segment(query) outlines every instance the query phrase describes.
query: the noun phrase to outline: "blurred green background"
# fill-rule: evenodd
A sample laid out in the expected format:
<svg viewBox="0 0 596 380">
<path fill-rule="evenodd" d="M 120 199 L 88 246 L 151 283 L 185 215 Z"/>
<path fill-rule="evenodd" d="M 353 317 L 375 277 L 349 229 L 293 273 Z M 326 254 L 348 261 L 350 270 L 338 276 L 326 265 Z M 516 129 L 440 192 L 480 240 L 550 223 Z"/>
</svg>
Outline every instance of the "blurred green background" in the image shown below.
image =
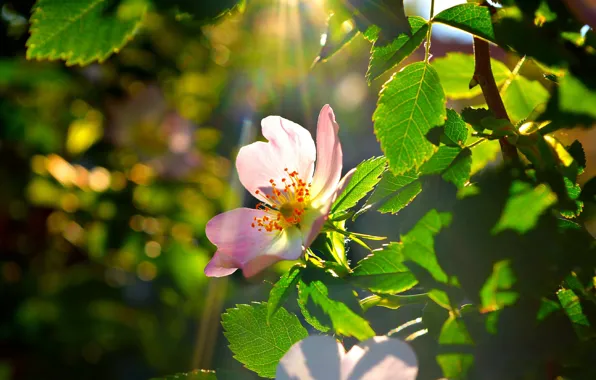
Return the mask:
<svg viewBox="0 0 596 380">
<path fill-rule="evenodd" d="M 175 11 L 164 0 L 151 3 L 140 30 L 126 47 L 103 63 L 68 67 L 61 62 L 27 61 L 24 57 L 32 0 L 2 2 L 0 45 L 0 355 L 0 379 L 142 379 L 199 368 L 228 368 L 244 379 L 255 377 L 233 360 L 219 326 L 221 310 L 234 304 L 263 300 L 286 263 L 247 281 L 239 272 L 227 279 L 208 280 L 202 272 L 214 249 L 204 235 L 205 223 L 216 213 L 242 205 L 255 205 L 237 181 L 233 160 L 238 148 L 260 137 L 260 119 L 273 113 L 297 122 L 315 133 L 317 112 L 328 102 L 335 109 L 345 154 L 344 172 L 380 151 L 372 130 L 371 118 L 379 90 L 387 75 L 369 86 L 365 79 L 370 44 L 360 36 L 327 62 L 311 66 L 320 49 L 327 16 L 324 0 L 247 0 L 231 12 L 208 24 L 193 16 Z M 406 215 L 398 219 L 372 215 L 361 218 L 357 230 L 395 238 L 417 219 Z M 449 51 L 471 52 L 470 37 L 436 27 L 432 51 L 438 57 Z M 377 333 L 383 333 L 397 324 L 389 311 L 379 318 L 370 313 Z M 428 16 L 427 1 L 406 1 L 409 13 Z M 494 55 L 513 67 L 515 59 L 497 51 Z M 437 11 L 462 1 L 437 2 Z M 349 254 L 361 256 L 366 253 L 353 247 Z M 440 200 L 440 187 L 430 194 Z"/>
</svg>

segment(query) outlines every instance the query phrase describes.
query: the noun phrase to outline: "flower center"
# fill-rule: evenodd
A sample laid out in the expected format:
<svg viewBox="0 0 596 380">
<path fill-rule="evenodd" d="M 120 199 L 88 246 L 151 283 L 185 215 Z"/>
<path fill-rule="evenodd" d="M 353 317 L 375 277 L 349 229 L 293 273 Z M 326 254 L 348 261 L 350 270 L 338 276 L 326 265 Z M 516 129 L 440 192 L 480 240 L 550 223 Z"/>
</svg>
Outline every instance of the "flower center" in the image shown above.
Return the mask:
<svg viewBox="0 0 596 380">
<path fill-rule="evenodd" d="M 311 185 L 302 180 L 297 171 L 289 172 L 287 168 L 284 169 L 286 173 L 285 177 L 281 179 L 281 187 L 276 183 L 274 179 L 270 179 L 271 187 L 271 194 L 265 194 L 259 190 L 255 191 L 256 196 L 265 202 L 257 204 L 256 208 L 265 212 L 267 214 L 260 218 L 255 217 L 251 226 L 258 229 L 260 231 L 264 230 L 268 232 L 275 231 L 280 231 L 286 228 L 300 223 L 302 217 L 310 202 L 310 193 L 309 189 Z"/>
</svg>

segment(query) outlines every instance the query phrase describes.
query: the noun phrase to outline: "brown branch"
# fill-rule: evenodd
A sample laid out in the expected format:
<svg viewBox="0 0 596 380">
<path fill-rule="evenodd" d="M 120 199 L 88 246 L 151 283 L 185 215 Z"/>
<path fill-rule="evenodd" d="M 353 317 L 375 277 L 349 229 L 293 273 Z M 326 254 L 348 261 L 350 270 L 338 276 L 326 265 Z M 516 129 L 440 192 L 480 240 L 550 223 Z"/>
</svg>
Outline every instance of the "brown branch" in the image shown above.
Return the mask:
<svg viewBox="0 0 596 380">
<path fill-rule="evenodd" d="M 509 118 L 495 81 L 491 66 L 489 45 L 487 41 L 474 37 L 474 46 L 475 68 L 474 74 L 470 86 L 480 85 L 484 97 L 489 108 L 493 113 L 497 119 L 503 119 L 510 120 Z M 519 161 L 519 156 L 516 147 L 511 144 L 505 136 L 499 140 L 503 157 L 506 163 L 513 163 Z"/>
</svg>

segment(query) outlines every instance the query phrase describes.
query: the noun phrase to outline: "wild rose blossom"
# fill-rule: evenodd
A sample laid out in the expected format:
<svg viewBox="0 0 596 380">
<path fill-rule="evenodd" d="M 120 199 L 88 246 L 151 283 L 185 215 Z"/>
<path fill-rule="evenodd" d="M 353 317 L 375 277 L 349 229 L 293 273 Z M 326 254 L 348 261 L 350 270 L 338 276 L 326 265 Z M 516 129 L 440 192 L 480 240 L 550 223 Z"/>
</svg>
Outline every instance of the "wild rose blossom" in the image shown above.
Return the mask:
<svg viewBox="0 0 596 380">
<path fill-rule="evenodd" d="M 331 206 L 340 187 L 347 182 L 346 178 L 340 183 L 343 156 L 338 134 L 339 126 L 330 105 L 324 105 L 318 118 L 316 147 L 309 131 L 297 124 L 278 116 L 270 116 L 262 120 L 262 133 L 269 142 L 256 142 L 241 148 L 236 159 L 236 166 L 241 184 L 253 195 L 261 201 L 255 209 L 239 208 L 217 215 L 206 224 L 206 235 L 217 248 L 214 256 L 205 269 L 205 275 L 213 277 L 227 276 L 241 268 L 246 277 L 252 276 L 279 260 L 296 260 L 318 235 L 327 218 Z"/>
<path fill-rule="evenodd" d="M 331 380 L 415 380 L 418 372 L 418 367 L 416 354 L 408 344 L 398 339 L 381 336 L 377 336 L 353 346 L 351 350 L 346 353 L 343 346 L 330 336 L 310 336 L 294 344 L 282 358 L 279 363 L 276 372 L 276 380 L 316 380 L 320 379 Z"/>
</svg>

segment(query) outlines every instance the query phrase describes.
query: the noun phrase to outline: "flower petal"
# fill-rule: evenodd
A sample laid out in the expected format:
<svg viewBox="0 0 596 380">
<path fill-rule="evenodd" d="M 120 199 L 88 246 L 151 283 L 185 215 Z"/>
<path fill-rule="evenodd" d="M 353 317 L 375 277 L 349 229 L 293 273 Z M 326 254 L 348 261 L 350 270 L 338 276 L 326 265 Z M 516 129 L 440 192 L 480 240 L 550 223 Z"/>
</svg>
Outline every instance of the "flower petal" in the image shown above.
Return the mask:
<svg viewBox="0 0 596 380">
<path fill-rule="evenodd" d="M 334 200 L 345 188 L 351 179 L 356 170 L 354 167 L 339 182 L 335 195 L 322 205 L 320 209 L 312 209 L 307 211 L 303 216 L 300 224 L 303 237 L 303 244 L 305 248 L 309 247 L 319 234 L 323 226 L 327 220 L 330 209 Z"/>
<path fill-rule="evenodd" d="M 270 116 L 262 120 L 262 132 L 268 142 L 256 142 L 241 148 L 236 159 L 236 165 L 240 181 L 249 192 L 254 195 L 257 189 L 270 194 L 271 178 L 280 185 L 282 179 L 287 177 L 286 168 L 290 171 L 297 171 L 301 179 L 308 183 L 312 177 L 316 155 L 314 142 L 309 131 L 297 124 L 278 116 Z"/>
<path fill-rule="evenodd" d="M 331 203 L 323 209 L 311 209 L 306 211 L 301 220 L 300 227 L 302 232 L 303 244 L 305 248 L 309 247 L 319 234 L 323 226 L 328 218 L 328 214 Z"/>
<path fill-rule="evenodd" d="M 309 336 L 293 345 L 281 359 L 277 367 L 276 374 L 276 380 L 315 380 L 324 379 L 335 380 L 339 379 L 340 373 L 340 364 L 345 355 L 343 346 L 334 339 L 328 336 Z"/>
<path fill-rule="evenodd" d="M 226 256 L 220 254 L 216 252 L 216 253 L 206 266 L 204 270 L 205 275 L 209 277 L 222 277 L 227 276 L 233 273 L 237 270 L 239 265 L 229 260 L 226 260 Z"/>
<path fill-rule="evenodd" d="M 343 361 L 341 371 L 342 373 L 341 380 L 415 380 L 418 372 L 418 366 L 416 354 L 408 344 L 398 339 L 381 336 L 377 336 L 372 338 L 353 347 L 347 354 Z"/>
<path fill-rule="evenodd" d="M 317 130 L 317 161 L 311 189 L 311 196 L 315 205 L 327 202 L 335 193 L 341 176 L 343 155 L 338 133 L 340 126 L 336 123 L 333 111 L 329 105 L 325 105 L 322 109 L 319 116 Z"/>
<path fill-rule="evenodd" d="M 205 269 L 206 276 L 224 276 L 232 273 L 236 268 L 242 268 L 245 276 L 249 277 L 259 272 L 276 261 L 283 260 L 293 260 L 299 258 L 302 252 L 302 241 L 300 231 L 295 227 L 273 232 L 261 231 L 251 226 L 255 218 L 261 218 L 267 214 L 263 210 L 239 208 L 217 215 L 208 222 L 206 228 L 206 234 L 209 239 L 218 249 L 214 256 Z"/>
</svg>

